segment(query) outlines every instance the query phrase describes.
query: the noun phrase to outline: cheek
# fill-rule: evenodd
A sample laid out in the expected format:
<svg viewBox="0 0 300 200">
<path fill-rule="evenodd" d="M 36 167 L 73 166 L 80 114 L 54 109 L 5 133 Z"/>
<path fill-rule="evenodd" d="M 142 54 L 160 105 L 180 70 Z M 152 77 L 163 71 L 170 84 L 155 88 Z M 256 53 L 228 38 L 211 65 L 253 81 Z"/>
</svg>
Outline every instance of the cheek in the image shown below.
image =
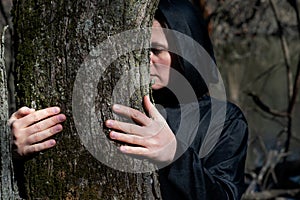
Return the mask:
<svg viewBox="0 0 300 200">
<path fill-rule="evenodd" d="M 164 82 L 168 82 L 170 73 L 170 68 L 168 67 L 163 67 L 162 69 L 161 67 L 159 74 L 160 72 L 161 78 L 162 78 Z"/>
<path fill-rule="evenodd" d="M 159 68 L 158 67 L 157 71 L 159 75 L 159 83 L 163 86 L 167 86 L 169 82 L 170 76 L 170 67 L 164 66 Z"/>
<path fill-rule="evenodd" d="M 161 65 L 162 66 L 158 67 L 158 72 L 163 80 L 164 83 L 168 83 L 170 73 L 171 63 L 171 57 L 169 53 L 168 52 L 162 60 L 161 58 Z"/>
<path fill-rule="evenodd" d="M 152 89 L 160 89 L 168 85 L 170 77 L 171 65 L 171 55 L 168 53 L 155 62 L 150 64 L 150 73 L 155 75 L 156 76 L 152 77 L 154 80 L 155 81 L 153 87 L 152 85 Z"/>
<path fill-rule="evenodd" d="M 153 67 L 154 74 L 156 74 L 156 75 L 151 77 L 151 78 L 154 82 L 153 81 L 152 89 L 157 90 L 167 86 L 169 82 L 170 72 L 170 67 L 162 66 L 158 67 Z"/>
<path fill-rule="evenodd" d="M 163 64 L 162 62 L 162 64 L 167 67 L 170 68 L 171 66 L 171 56 L 169 52 L 167 52 L 166 57 L 165 55 L 164 59 L 162 59 Z"/>
</svg>

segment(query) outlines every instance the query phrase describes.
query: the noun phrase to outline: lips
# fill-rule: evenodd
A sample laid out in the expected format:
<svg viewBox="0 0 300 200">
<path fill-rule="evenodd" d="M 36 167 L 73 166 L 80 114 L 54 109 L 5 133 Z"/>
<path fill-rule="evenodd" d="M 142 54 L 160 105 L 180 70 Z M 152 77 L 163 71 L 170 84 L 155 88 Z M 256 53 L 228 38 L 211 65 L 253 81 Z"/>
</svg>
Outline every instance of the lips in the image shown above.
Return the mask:
<svg viewBox="0 0 300 200">
<path fill-rule="evenodd" d="M 152 85 L 155 84 L 157 78 L 156 77 L 158 76 L 154 75 L 150 75 L 150 81 Z"/>
</svg>

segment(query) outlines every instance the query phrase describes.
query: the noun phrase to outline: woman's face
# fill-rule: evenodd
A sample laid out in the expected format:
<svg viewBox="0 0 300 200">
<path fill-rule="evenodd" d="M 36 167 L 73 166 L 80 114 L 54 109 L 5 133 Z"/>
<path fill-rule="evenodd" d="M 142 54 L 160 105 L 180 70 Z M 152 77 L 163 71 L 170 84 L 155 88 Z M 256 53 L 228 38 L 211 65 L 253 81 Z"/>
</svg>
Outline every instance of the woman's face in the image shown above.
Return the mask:
<svg viewBox="0 0 300 200">
<path fill-rule="evenodd" d="M 156 20 L 154 20 L 152 28 L 153 28 L 151 38 L 151 43 L 150 64 L 150 78 L 152 83 L 155 83 L 151 86 L 153 90 L 158 90 L 168 85 L 171 65 L 171 56 L 169 52 L 168 51 L 168 43 L 165 35 L 162 28 L 161 24 Z"/>
</svg>

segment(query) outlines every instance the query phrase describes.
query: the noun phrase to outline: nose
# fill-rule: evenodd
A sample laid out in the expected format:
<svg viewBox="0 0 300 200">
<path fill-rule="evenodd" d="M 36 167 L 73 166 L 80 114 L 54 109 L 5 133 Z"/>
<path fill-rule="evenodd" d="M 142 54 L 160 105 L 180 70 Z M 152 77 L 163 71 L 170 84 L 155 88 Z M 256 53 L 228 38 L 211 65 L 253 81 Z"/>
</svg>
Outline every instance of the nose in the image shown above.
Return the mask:
<svg viewBox="0 0 300 200">
<path fill-rule="evenodd" d="M 151 50 L 150 52 L 150 64 L 153 64 L 154 56 L 153 52 Z"/>
<path fill-rule="evenodd" d="M 158 62 L 158 58 L 159 59 L 157 55 L 155 55 L 151 50 L 150 53 L 150 64 L 154 64 Z"/>
</svg>

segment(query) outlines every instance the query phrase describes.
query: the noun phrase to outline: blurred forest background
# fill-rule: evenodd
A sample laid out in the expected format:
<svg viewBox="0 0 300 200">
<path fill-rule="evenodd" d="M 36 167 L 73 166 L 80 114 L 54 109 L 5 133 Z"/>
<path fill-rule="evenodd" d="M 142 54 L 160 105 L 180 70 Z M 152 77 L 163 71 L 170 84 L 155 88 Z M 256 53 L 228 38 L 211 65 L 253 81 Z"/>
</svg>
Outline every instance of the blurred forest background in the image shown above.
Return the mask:
<svg viewBox="0 0 300 200">
<path fill-rule="evenodd" d="M 299 73 L 300 63 L 300 42 L 299 1 L 294 0 L 202 0 L 195 3 L 202 9 L 208 23 L 208 27 L 215 47 L 215 52 L 219 68 L 226 86 L 228 99 L 239 105 L 245 113 L 250 129 L 249 147 L 246 170 L 247 176 L 247 188 L 243 199 L 269 199 L 283 197 L 293 199 L 300 199 L 300 104 L 299 97 L 300 77 Z M 1 36 L 4 25 L 10 25 L 5 37 L 5 51 L 10 99 L 10 113 L 15 110 L 14 98 L 13 63 L 13 33 L 10 12 L 12 5 L 12 0 L 1 0 L 0 9 L 0 24 Z"/>
</svg>

